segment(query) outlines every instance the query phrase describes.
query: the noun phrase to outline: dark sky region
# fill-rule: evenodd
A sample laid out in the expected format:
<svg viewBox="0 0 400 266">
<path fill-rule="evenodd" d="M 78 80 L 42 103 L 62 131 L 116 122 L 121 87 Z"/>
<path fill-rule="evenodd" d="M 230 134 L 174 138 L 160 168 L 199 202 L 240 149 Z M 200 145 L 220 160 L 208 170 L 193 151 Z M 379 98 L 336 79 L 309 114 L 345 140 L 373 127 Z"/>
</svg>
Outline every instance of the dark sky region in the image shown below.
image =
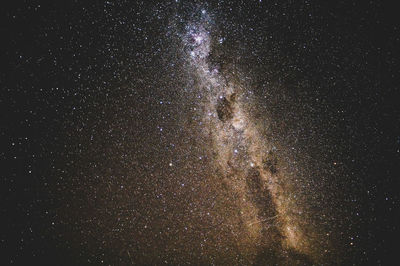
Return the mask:
<svg viewBox="0 0 400 266">
<path fill-rule="evenodd" d="M 335 1 L 331 4 L 318 1 L 111 1 L 65 1 L 48 3 L 33 1 L 10 1 L 2 6 L 0 20 L 0 92 L 1 138 L 0 265 L 341 265 L 397 265 L 399 233 L 400 95 L 399 91 L 400 29 L 395 5 L 379 1 Z"/>
</svg>

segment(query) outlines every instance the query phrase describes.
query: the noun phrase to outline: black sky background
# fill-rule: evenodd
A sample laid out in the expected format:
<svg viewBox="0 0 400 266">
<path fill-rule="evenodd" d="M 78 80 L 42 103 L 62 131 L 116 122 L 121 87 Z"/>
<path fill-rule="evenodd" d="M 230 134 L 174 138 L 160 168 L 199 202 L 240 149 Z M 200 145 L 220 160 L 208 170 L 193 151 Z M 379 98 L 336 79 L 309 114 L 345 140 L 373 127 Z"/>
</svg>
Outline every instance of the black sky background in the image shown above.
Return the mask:
<svg viewBox="0 0 400 266">
<path fill-rule="evenodd" d="M 80 165 L 76 161 L 78 151 L 85 148 L 75 141 L 72 135 L 86 124 L 93 123 L 87 116 L 99 121 L 118 119 L 118 114 L 110 118 L 110 112 L 97 113 L 125 103 L 132 92 L 126 88 L 140 83 L 135 77 L 150 81 L 155 68 L 163 74 L 168 56 L 163 56 L 171 45 L 165 26 L 175 10 L 172 3 L 94 2 L 43 3 L 23 1 L 2 6 L 0 19 L 1 53 L 0 93 L 1 127 L 1 198 L 0 202 L 1 224 L 0 242 L 1 264 L 51 264 L 62 261 L 65 265 L 93 263 L 91 249 L 84 242 L 79 245 L 71 244 L 60 235 L 68 235 L 68 225 L 52 229 L 52 223 L 57 221 L 57 208 L 61 208 L 66 192 L 59 191 L 75 181 L 65 181 L 57 177 L 69 177 L 68 169 L 75 169 Z M 358 218 L 350 230 L 359 236 L 355 250 L 349 250 L 347 263 L 358 265 L 394 265 L 398 256 L 400 152 L 400 94 L 399 90 L 400 62 L 400 27 L 395 5 L 382 2 L 355 3 L 351 1 L 337 1 L 333 4 L 302 1 L 289 1 L 265 2 L 262 7 L 256 7 L 256 1 L 220 1 L 220 5 L 208 3 L 211 8 L 221 15 L 220 20 L 230 22 L 225 29 L 232 40 L 243 46 L 243 64 L 253 61 L 254 91 L 260 98 L 266 94 L 264 87 L 256 84 L 274 83 L 288 88 L 288 94 L 300 104 L 306 103 L 301 111 L 309 115 L 317 137 L 329 136 L 336 145 L 332 151 L 327 150 L 330 158 L 344 164 L 340 171 L 346 173 L 330 183 L 348 190 L 338 202 L 356 200 L 355 209 L 348 209 L 353 203 L 345 203 L 343 212 Z M 173 99 L 173 93 L 143 89 L 137 91 L 131 101 L 142 111 L 131 115 L 143 130 L 152 130 L 144 115 L 157 121 L 160 115 L 154 111 L 156 107 L 151 98 L 157 96 Z M 300 121 L 298 125 L 291 126 L 293 132 L 307 125 Z M 307 147 L 311 139 L 306 136 L 298 138 Z M 287 117 L 287 123 L 296 123 L 297 117 Z M 110 3 L 116 7 L 110 12 L 104 11 Z M 256 40 L 270 36 L 268 44 Z M 265 8 L 271 13 L 271 18 L 264 17 Z M 270 113 L 271 117 L 280 117 L 277 110 Z M 292 103 L 283 101 L 282 106 L 290 107 Z M 347 197 L 354 189 L 354 198 Z M 269 74 L 258 75 L 267 69 Z M 158 81 L 151 81 L 150 89 Z"/>
</svg>

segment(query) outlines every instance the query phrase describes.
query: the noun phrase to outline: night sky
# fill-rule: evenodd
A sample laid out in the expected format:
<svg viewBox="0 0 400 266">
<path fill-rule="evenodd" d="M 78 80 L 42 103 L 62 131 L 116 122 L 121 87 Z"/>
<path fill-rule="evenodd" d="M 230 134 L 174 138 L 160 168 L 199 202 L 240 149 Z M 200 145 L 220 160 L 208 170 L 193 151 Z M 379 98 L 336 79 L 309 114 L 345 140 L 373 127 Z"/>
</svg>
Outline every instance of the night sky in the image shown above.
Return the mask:
<svg viewBox="0 0 400 266">
<path fill-rule="evenodd" d="M 1 124 L 0 265 L 161 265 L 395 265 L 399 250 L 400 126 L 400 26 L 395 6 L 380 2 L 360 3 L 341 1 L 329 4 L 318 1 L 184 1 L 66 1 L 56 4 L 22 1 L 1 8 L 0 21 L 0 92 Z"/>
</svg>

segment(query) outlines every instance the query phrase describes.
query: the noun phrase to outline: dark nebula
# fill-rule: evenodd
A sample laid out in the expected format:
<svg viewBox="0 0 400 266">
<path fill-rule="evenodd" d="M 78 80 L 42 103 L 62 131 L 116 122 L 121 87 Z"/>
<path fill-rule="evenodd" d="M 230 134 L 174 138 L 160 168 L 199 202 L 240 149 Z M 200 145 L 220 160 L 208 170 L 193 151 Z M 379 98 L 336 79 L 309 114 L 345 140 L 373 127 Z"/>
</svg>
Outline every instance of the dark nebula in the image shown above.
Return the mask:
<svg viewBox="0 0 400 266">
<path fill-rule="evenodd" d="M 194 1 L 175 0 L 171 1 L 75 1 L 47 3 L 24 1 L 3 6 L 1 10 L 1 143 L 2 147 L 0 265 L 332 265 L 392 265 L 397 255 L 399 221 L 400 133 L 400 28 L 395 7 L 379 1 L 364 2 L 340 1 L 330 4 L 319 1 Z"/>
<path fill-rule="evenodd" d="M 217 101 L 218 101 L 216 111 L 217 109 L 218 118 L 222 121 L 224 122 L 233 118 L 233 106 L 235 99 L 235 94 L 231 95 L 230 94 L 229 100 L 224 96 L 220 97 Z"/>
</svg>

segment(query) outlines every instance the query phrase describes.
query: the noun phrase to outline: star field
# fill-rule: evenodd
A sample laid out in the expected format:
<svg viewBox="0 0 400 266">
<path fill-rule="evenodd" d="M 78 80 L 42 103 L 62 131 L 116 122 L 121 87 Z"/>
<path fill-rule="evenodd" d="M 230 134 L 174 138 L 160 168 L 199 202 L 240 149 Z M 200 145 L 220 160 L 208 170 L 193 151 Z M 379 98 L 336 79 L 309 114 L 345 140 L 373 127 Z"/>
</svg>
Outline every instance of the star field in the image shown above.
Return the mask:
<svg viewBox="0 0 400 266">
<path fill-rule="evenodd" d="M 1 49 L 3 70 L 1 74 L 2 144 L 1 159 L 4 163 L 2 174 L 1 213 L 3 218 L 0 239 L 2 265 L 36 263 L 43 265 L 187 265 L 388 265 L 395 254 L 393 242 L 398 241 L 398 187 L 400 135 L 399 89 L 395 81 L 399 74 L 399 28 L 389 7 L 379 2 L 366 4 L 340 2 L 330 5 L 309 1 L 294 2 L 248 1 L 99 1 L 92 4 L 73 2 L 60 5 L 28 3 L 5 7 L 0 29 L 5 41 Z"/>
</svg>

